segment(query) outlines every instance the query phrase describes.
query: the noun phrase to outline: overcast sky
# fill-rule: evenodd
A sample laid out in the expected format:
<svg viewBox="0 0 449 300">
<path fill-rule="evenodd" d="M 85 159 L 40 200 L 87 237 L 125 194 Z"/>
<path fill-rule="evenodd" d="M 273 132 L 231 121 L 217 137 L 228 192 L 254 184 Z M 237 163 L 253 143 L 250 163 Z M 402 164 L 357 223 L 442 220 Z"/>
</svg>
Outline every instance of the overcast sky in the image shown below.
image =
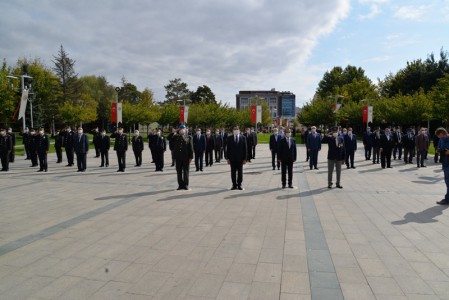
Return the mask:
<svg viewBox="0 0 449 300">
<path fill-rule="evenodd" d="M 404 67 L 407 61 L 426 57 L 432 52 L 438 54 L 441 48 L 449 50 L 449 0 L 428 1 L 398 0 L 230 0 L 136 0 L 118 1 L 52 0 L 40 1 L 18 0 L 10 1 L 0 0 L 0 58 L 5 58 L 10 66 L 20 57 L 39 58 L 49 67 L 53 67 L 52 58 L 58 51 L 61 44 L 72 59 L 76 60 L 75 71 L 80 75 L 104 75 L 112 85 L 119 85 L 122 76 L 142 90 L 147 87 L 153 90 L 156 100 L 163 101 L 165 96 L 164 86 L 170 79 L 181 78 L 193 90 L 202 85 L 208 85 L 221 101 L 235 105 L 235 95 L 239 90 L 264 89 L 288 90 L 296 94 L 297 106 L 301 106 L 312 97 L 323 74 L 335 66 L 355 65 L 364 69 L 373 82 Z"/>
</svg>

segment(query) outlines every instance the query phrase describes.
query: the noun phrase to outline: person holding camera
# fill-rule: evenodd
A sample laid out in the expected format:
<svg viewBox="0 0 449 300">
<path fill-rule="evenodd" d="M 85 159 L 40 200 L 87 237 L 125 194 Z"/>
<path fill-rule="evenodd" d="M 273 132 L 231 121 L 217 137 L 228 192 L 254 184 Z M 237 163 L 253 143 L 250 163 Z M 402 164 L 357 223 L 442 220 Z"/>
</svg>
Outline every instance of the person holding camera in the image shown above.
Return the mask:
<svg viewBox="0 0 449 300">
<path fill-rule="evenodd" d="M 449 135 L 446 129 L 440 127 L 435 131 L 435 135 L 439 138 L 438 148 L 435 150 L 439 152 L 441 157 L 442 167 L 444 174 L 444 179 L 446 186 L 447 192 L 442 200 L 436 202 L 437 204 L 444 205 L 449 205 Z"/>
<path fill-rule="evenodd" d="M 328 153 L 327 157 L 328 163 L 328 189 L 332 188 L 333 182 L 332 183 L 333 171 L 335 167 L 336 173 L 336 187 L 342 189 L 341 182 L 341 168 L 342 164 L 345 160 L 345 150 L 343 137 L 338 135 L 338 128 L 334 127 L 329 135 L 324 136 L 322 142 L 328 144 Z"/>
</svg>

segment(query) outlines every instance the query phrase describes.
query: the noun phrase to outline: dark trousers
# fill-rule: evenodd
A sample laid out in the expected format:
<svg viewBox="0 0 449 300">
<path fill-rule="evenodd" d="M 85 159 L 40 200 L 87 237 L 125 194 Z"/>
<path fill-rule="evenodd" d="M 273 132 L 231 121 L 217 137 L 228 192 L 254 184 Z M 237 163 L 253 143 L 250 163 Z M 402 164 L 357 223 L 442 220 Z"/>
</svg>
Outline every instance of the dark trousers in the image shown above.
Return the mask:
<svg viewBox="0 0 449 300">
<path fill-rule="evenodd" d="M 272 150 L 271 152 L 272 158 L 272 168 L 275 169 L 276 164 L 277 166 L 278 170 L 280 167 L 280 162 L 276 159 L 278 155 L 277 152 Z"/>
<path fill-rule="evenodd" d="M 310 151 L 308 151 L 309 159 L 309 164 L 311 169 L 313 168 L 317 168 L 318 154 L 319 150 L 317 149 L 310 149 Z"/>
<path fill-rule="evenodd" d="M 393 151 L 393 158 L 396 159 L 396 157 L 400 160 L 401 160 L 402 154 L 402 148 L 403 148 L 402 144 L 396 144 Z"/>
<path fill-rule="evenodd" d="M 68 165 L 74 165 L 74 149 L 72 148 L 65 148 L 66 155 L 68 163 Z"/>
<path fill-rule="evenodd" d="M 373 147 L 373 163 L 377 163 L 375 162 L 379 163 L 380 155 L 380 148 L 378 147 Z"/>
<path fill-rule="evenodd" d="M 164 162 L 164 151 L 159 151 L 155 150 L 154 153 L 155 157 L 154 158 L 156 169 L 157 170 L 163 170 Z"/>
<path fill-rule="evenodd" d="M 171 154 L 172 164 L 172 166 L 174 166 L 176 161 L 175 159 L 174 152 L 175 154 L 174 150 L 170 150 Z"/>
<path fill-rule="evenodd" d="M 282 186 L 285 187 L 286 185 L 287 170 L 288 172 L 288 185 L 291 186 L 292 186 L 293 171 L 293 162 L 289 162 L 283 161 L 281 163 L 281 176 Z"/>
<path fill-rule="evenodd" d="M 176 162 L 176 168 L 177 174 L 178 186 L 181 188 L 188 187 L 189 183 L 189 160 L 183 160 L 177 159 Z"/>
<path fill-rule="evenodd" d="M 13 145 L 12 150 L 9 155 L 9 162 L 13 163 L 15 159 L 15 145 L 14 147 Z"/>
<path fill-rule="evenodd" d="M 387 167 L 391 167 L 391 162 L 392 150 L 386 150 L 384 148 L 381 154 L 381 167 L 383 168 Z"/>
<path fill-rule="evenodd" d="M 87 154 L 85 153 L 76 153 L 77 161 L 77 166 L 79 171 L 82 171 L 86 170 L 87 166 L 87 160 L 86 158 Z"/>
<path fill-rule="evenodd" d="M 142 162 L 142 151 L 138 151 L 134 150 L 134 152 L 133 150 L 136 162 L 136 166 L 141 166 Z"/>
<path fill-rule="evenodd" d="M 233 186 L 234 187 L 236 187 L 241 186 L 243 178 L 243 162 L 241 161 L 232 161 L 231 159 L 230 163 L 231 169 L 231 178 Z"/>
<path fill-rule="evenodd" d="M 309 161 L 310 157 L 310 153 L 309 148 L 308 149 L 306 145 L 306 161 Z"/>
<path fill-rule="evenodd" d="M 203 170 L 203 152 L 195 152 L 195 162 L 196 170 Z"/>
<path fill-rule="evenodd" d="M 365 158 L 366 160 L 370 160 L 371 158 L 372 146 L 370 145 L 364 145 L 365 154 Z"/>
<path fill-rule="evenodd" d="M 40 170 L 43 171 L 47 171 L 48 167 L 47 160 L 47 152 L 40 152 L 36 153 L 38 154 Z"/>
<path fill-rule="evenodd" d="M 417 166 L 424 166 L 424 161 L 427 155 L 427 150 L 417 150 Z"/>
<path fill-rule="evenodd" d="M 124 171 L 126 167 L 126 151 L 117 151 L 117 156 L 119 168 L 120 171 Z"/>
<path fill-rule="evenodd" d="M 216 162 L 220 162 L 221 158 L 221 156 L 222 150 L 220 149 L 215 149 L 215 160 Z"/>
<path fill-rule="evenodd" d="M 222 158 L 223 160 L 225 148 L 224 147 L 220 149 L 220 151 L 219 162 Z"/>
<path fill-rule="evenodd" d="M 413 155 L 413 149 L 408 148 L 404 148 L 404 162 L 407 163 L 412 163 Z"/>
<path fill-rule="evenodd" d="M 95 149 L 96 157 L 99 157 L 100 155 L 100 146 L 98 145 L 94 145 Z"/>
<path fill-rule="evenodd" d="M 210 165 L 211 167 L 213 164 L 213 150 L 207 150 L 205 154 L 205 158 L 206 166 Z"/>
<path fill-rule="evenodd" d="M 251 162 L 252 154 L 252 146 L 248 146 L 247 149 L 247 159 L 245 159 L 249 162 Z"/>
<path fill-rule="evenodd" d="M 256 146 L 252 146 L 252 159 L 255 159 L 256 150 Z"/>
<path fill-rule="evenodd" d="M 100 151 L 101 159 L 101 166 L 105 166 L 103 165 L 109 166 L 108 151 L 106 150 L 102 151 Z"/>
<path fill-rule="evenodd" d="M 30 150 L 28 145 L 26 144 L 24 144 L 24 147 L 26 155 L 26 159 L 30 159 Z"/>
<path fill-rule="evenodd" d="M 33 150 L 30 150 L 30 156 L 32 164 L 32 166 L 36 166 L 38 165 L 38 161 L 37 152 Z"/>
<path fill-rule="evenodd" d="M 57 156 L 57 163 L 61 163 L 62 161 L 62 148 L 60 147 L 55 147 L 55 151 Z"/>
<path fill-rule="evenodd" d="M 1 151 L 0 154 L 2 169 L 3 170 L 8 171 L 9 169 L 9 155 L 7 151 L 5 150 L 6 151 Z"/>
<path fill-rule="evenodd" d="M 446 186 L 447 191 L 444 198 L 447 201 L 449 201 L 449 166 L 447 167 L 443 167 L 444 177 L 444 179 Z"/>
<path fill-rule="evenodd" d="M 441 164 L 441 156 L 438 151 L 435 151 L 434 160 L 435 163 L 440 162 Z M 437 148 L 436 146 L 435 148 Z"/>
<path fill-rule="evenodd" d="M 347 166 L 348 167 L 354 167 L 354 151 L 347 151 L 345 155 L 345 163 Z"/>
<path fill-rule="evenodd" d="M 154 147 L 150 147 L 151 159 L 151 160 L 154 164 L 155 160 L 155 154 Z"/>
</svg>

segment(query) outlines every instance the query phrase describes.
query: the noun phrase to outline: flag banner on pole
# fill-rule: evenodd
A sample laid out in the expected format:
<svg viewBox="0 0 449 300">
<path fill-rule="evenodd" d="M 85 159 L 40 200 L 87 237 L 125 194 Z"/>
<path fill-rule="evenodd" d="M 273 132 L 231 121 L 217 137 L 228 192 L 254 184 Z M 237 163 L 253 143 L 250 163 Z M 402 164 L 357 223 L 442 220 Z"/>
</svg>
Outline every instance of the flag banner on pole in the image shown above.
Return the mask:
<svg viewBox="0 0 449 300">
<path fill-rule="evenodd" d="M 257 110 L 256 105 L 252 105 L 251 108 L 251 123 L 257 123 Z"/>
<path fill-rule="evenodd" d="M 119 123 L 123 123 L 122 118 L 122 103 L 117 103 L 117 122 Z"/>
<path fill-rule="evenodd" d="M 334 112 L 335 113 L 341 108 L 342 104 L 338 104 L 334 103 L 332 105 L 332 109 Z"/>
<path fill-rule="evenodd" d="M 116 123 L 117 121 L 117 103 L 112 103 L 111 110 L 111 123 Z"/>
<path fill-rule="evenodd" d="M 363 106 L 363 116 L 362 121 L 363 123 L 367 123 L 368 117 L 368 108 L 367 106 Z"/>
<path fill-rule="evenodd" d="M 263 106 L 259 105 L 257 107 L 256 123 L 262 123 L 262 107 Z"/>
<path fill-rule="evenodd" d="M 186 123 L 187 125 L 188 120 L 189 106 L 185 106 L 184 109 L 184 123 Z"/>
<path fill-rule="evenodd" d="M 180 124 L 183 124 L 184 122 L 184 106 L 180 106 Z"/>
<path fill-rule="evenodd" d="M 367 124 L 370 123 L 372 123 L 373 119 L 373 106 L 368 106 L 367 113 Z"/>
<path fill-rule="evenodd" d="M 18 119 L 24 118 L 25 116 L 26 109 L 28 98 L 28 90 L 26 89 L 25 88 L 22 92 L 22 94 L 21 99 L 19 112 Z"/>
</svg>

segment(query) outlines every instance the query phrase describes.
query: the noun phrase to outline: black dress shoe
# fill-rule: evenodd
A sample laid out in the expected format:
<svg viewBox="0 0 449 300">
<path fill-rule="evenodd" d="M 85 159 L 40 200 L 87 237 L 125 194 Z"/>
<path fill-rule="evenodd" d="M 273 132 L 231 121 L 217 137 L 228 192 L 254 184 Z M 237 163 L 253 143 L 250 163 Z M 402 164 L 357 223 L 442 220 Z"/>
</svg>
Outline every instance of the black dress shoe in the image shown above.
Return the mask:
<svg viewBox="0 0 449 300">
<path fill-rule="evenodd" d="M 336 187 L 341 189 L 344 188 L 340 185 L 336 185 Z"/>
<path fill-rule="evenodd" d="M 355 169 L 357 168 L 353 166 L 350 168 Z"/>
<path fill-rule="evenodd" d="M 104 167 L 104 165 L 100 165 L 99 167 Z"/>
<path fill-rule="evenodd" d="M 283 190 L 285 187 L 286 189 L 286 185 L 282 185 Z"/>
<path fill-rule="evenodd" d="M 43 170 L 39 170 L 36 172 L 43 172 Z"/>
<path fill-rule="evenodd" d="M 244 189 L 240 186 L 238 186 L 237 188 L 238 190 L 242 190 Z"/>
<path fill-rule="evenodd" d="M 238 187 L 234 186 L 230 189 L 233 190 L 237 190 L 237 188 Z"/>
<path fill-rule="evenodd" d="M 292 189 L 295 188 L 291 185 L 287 186 Z"/>
<path fill-rule="evenodd" d="M 328 185 L 328 189 L 331 189 L 332 187 L 332 185 Z"/>
<path fill-rule="evenodd" d="M 183 190 L 184 188 L 185 187 L 181 187 L 181 186 L 176 189 L 178 190 Z"/>
<path fill-rule="evenodd" d="M 189 190 L 188 186 L 184 186 L 183 189 L 185 190 Z"/>
<path fill-rule="evenodd" d="M 449 205 L 449 201 L 445 199 L 443 199 L 440 201 L 435 202 L 440 205 Z"/>
<path fill-rule="evenodd" d="M 317 167 L 313 168 L 316 170 L 319 170 L 319 168 Z"/>
</svg>

